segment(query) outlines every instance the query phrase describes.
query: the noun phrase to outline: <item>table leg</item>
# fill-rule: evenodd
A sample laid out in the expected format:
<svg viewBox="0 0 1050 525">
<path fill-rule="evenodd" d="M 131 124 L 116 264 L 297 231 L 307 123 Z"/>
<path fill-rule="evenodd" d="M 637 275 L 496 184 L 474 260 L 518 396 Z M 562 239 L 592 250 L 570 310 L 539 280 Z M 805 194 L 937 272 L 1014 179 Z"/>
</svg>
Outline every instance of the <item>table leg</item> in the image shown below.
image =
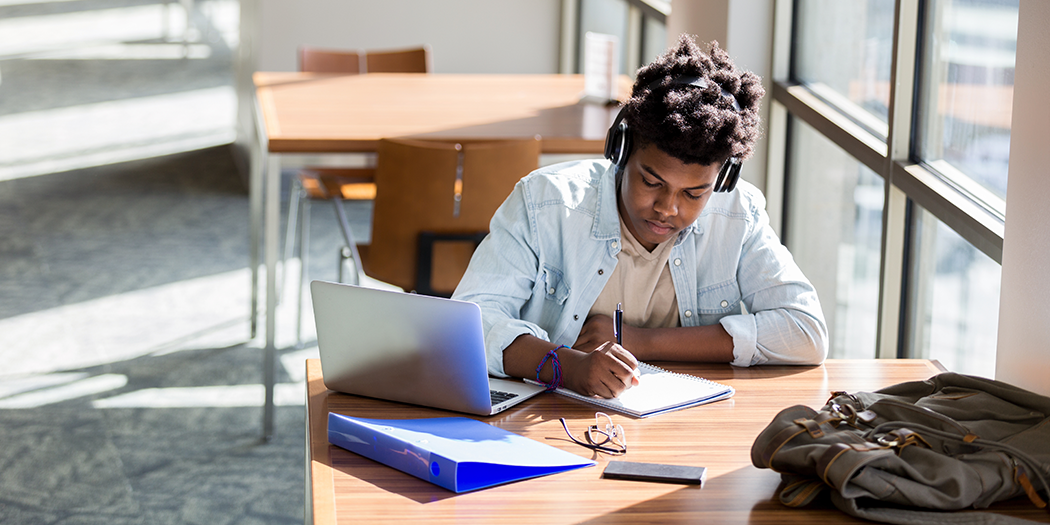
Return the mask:
<svg viewBox="0 0 1050 525">
<path fill-rule="evenodd" d="M 255 139 L 251 144 L 249 155 L 249 211 L 250 233 L 249 260 L 251 275 L 250 332 L 250 339 L 255 340 L 258 331 L 259 295 L 259 269 L 262 231 L 263 223 L 263 201 L 268 143 L 264 121 L 258 101 L 253 99 L 253 130 L 255 134 Z"/>
<path fill-rule="evenodd" d="M 263 438 L 269 440 L 273 433 L 275 368 L 276 351 L 275 344 L 276 314 L 276 284 L 279 218 L 280 184 L 281 180 L 280 157 L 271 153 L 266 174 L 264 236 L 266 285 L 265 344 L 263 373 L 264 379 L 265 395 L 263 417 Z"/>
<path fill-rule="evenodd" d="M 250 222 L 249 261 L 251 276 L 250 329 L 250 339 L 254 339 L 257 335 L 259 296 L 259 259 L 261 230 L 262 226 L 264 170 L 264 156 L 260 153 L 253 152 L 250 166 L 249 183 L 249 218 Z"/>
</svg>

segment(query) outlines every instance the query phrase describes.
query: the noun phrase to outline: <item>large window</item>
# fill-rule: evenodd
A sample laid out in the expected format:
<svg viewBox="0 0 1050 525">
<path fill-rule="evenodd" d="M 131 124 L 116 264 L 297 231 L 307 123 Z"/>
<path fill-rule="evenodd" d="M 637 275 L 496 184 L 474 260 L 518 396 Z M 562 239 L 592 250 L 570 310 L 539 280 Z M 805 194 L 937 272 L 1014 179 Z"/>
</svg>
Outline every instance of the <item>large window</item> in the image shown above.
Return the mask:
<svg viewBox="0 0 1050 525">
<path fill-rule="evenodd" d="M 857 122 L 885 139 L 888 117 L 893 23 L 893 0 L 874 0 L 866 2 L 842 2 L 838 0 L 812 0 L 800 2 L 796 13 L 795 50 L 793 57 L 793 77 L 823 99 L 834 105 Z"/>
<path fill-rule="evenodd" d="M 965 188 L 970 193 L 998 212 L 1004 211 L 1009 150 L 1014 67 L 1019 0 L 935 0 L 926 2 L 921 77 L 918 157 Z"/>
<path fill-rule="evenodd" d="M 831 357 L 925 357 L 937 359 L 951 370 L 988 375 L 994 368 L 1002 236 L 1004 222 L 1018 0 L 876 0 L 843 2 L 832 0 L 777 0 L 776 48 L 790 53 L 776 53 L 771 135 L 788 137 L 777 143 L 785 152 L 784 240 L 819 291 L 831 333 Z"/>
<path fill-rule="evenodd" d="M 937 359 L 950 370 L 977 375 L 988 375 L 995 367 L 995 352 L 998 316 L 1001 266 L 967 242 L 928 211 L 915 207 L 910 232 L 910 253 L 914 262 L 906 269 L 910 281 L 906 332 L 909 338 L 907 347 L 913 349 L 910 356 Z"/>
<path fill-rule="evenodd" d="M 785 224 L 797 263 L 816 288 L 830 333 L 836 358 L 869 358 L 875 354 L 883 200 L 883 179 L 799 119 L 793 119 L 788 190 L 791 202 Z"/>
</svg>

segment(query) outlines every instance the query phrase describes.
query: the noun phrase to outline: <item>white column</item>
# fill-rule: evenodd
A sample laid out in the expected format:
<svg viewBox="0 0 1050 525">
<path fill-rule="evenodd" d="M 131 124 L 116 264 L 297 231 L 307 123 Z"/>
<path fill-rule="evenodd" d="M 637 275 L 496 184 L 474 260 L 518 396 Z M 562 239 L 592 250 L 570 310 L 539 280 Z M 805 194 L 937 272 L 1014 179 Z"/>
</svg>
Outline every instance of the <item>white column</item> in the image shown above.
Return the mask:
<svg viewBox="0 0 1050 525">
<path fill-rule="evenodd" d="M 1006 219 L 1004 240 L 996 372 L 997 379 L 1050 396 L 1050 205 L 1050 149 L 1046 140 L 1050 135 L 1050 63 L 1045 59 L 1050 47 L 1050 3 L 1043 0 L 1021 0 L 1020 5 L 1012 119 Z"/>
</svg>

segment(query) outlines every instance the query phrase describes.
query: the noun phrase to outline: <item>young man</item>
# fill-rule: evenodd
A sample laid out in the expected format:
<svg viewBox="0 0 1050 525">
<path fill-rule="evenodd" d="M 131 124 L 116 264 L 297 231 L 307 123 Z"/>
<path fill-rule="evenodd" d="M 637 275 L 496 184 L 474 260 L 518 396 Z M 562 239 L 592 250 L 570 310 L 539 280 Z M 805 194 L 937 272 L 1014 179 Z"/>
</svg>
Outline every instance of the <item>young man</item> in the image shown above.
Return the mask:
<svg viewBox="0 0 1050 525">
<path fill-rule="evenodd" d="M 491 375 L 537 378 L 552 387 L 563 385 L 582 394 L 614 397 L 637 381 L 633 376 L 638 360 L 727 362 L 740 367 L 762 364 L 819 364 L 827 354 L 827 331 L 816 293 L 769 226 L 762 194 L 749 183 L 737 181 L 741 161 L 750 156 L 759 133 L 758 106 L 764 92 L 756 75 L 738 70 L 715 42 L 707 56 L 685 35 L 675 47 L 638 72 L 636 83 L 607 140 L 605 160 L 566 163 L 543 168 L 523 178 L 492 219 L 490 234 L 477 250 L 453 298 L 477 303 L 481 307 Z M 620 303 L 623 311 L 622 343 L 617 345 L 612 315 Z"/>
</svg>

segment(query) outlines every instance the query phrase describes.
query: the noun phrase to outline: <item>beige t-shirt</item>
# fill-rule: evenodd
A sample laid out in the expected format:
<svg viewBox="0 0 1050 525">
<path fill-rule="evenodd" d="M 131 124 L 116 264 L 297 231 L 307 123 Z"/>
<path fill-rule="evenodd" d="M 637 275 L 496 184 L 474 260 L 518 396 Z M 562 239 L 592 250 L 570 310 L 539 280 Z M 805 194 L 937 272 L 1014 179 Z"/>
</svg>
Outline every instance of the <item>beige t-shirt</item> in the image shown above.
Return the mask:
<svg viewBox="0 0 1050 525">
<path fill-rule="evenodd" d="M 676 238 L 660 243 L 651 253 L 634 238 L 621 217 L 620 222 L 622 246 L 617 256 L 618 262 L 609 280 L 592 307 L 588 315 L 602 314 L 612 317 L 618 302 L 622 303 L 624 312 L 623 322 L 630 326 L 648 328 L 673 327 L 679 326 L 678 306 L 668 260 Z"/>
</svg>

